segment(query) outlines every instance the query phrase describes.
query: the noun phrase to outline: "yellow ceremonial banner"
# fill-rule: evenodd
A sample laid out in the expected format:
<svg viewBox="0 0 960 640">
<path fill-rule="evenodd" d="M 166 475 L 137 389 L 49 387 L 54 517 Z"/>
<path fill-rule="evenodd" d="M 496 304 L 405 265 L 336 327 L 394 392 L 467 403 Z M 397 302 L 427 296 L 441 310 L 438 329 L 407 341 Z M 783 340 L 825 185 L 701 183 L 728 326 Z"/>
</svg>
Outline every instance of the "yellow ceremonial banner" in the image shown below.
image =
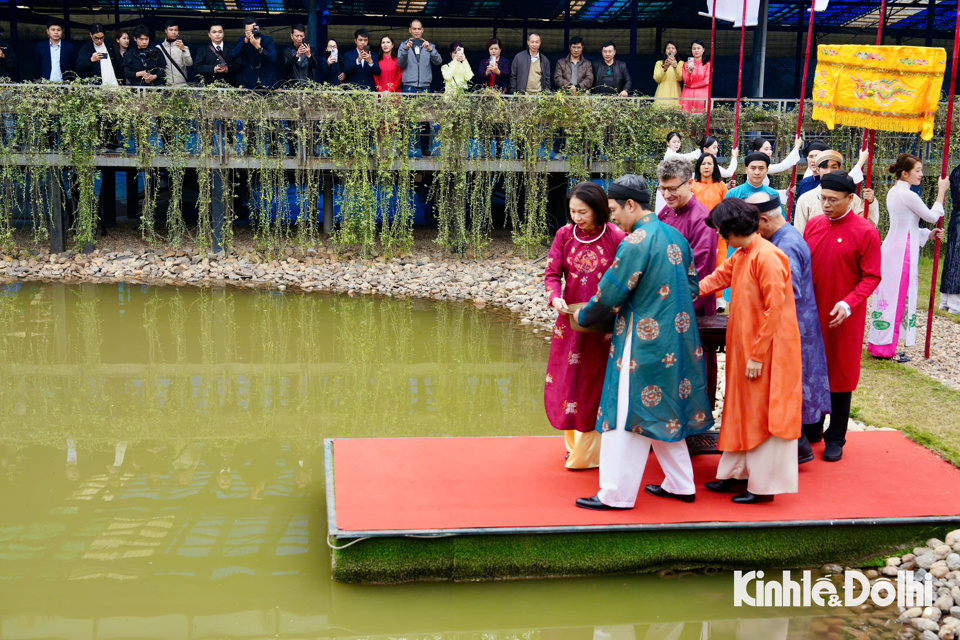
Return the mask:
<svg viewBox="0 0 960 640">
<path fill-rule="evenodd" d="M 813 91 L 813 119 L 822 121 L 832 130 L 836 124 L 879 130 L 920 133 L 923 140 L 929 140 L 933 137 L 934 118 L 939 103 L 945 70 L 946 52 L 941 48 L 900 46 L 820 45 Z"/>
</svg>

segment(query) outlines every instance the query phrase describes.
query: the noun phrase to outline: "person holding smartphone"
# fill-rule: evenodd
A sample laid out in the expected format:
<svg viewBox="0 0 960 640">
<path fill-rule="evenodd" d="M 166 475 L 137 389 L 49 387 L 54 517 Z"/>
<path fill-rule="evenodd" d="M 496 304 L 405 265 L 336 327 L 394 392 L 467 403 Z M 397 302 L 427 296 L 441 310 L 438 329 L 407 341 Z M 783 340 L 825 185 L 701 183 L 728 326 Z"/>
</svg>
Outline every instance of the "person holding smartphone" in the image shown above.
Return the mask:
<svg viewBox="0 0 960 640">
<path fill-rule="evenodd" d="M 683 78 L 683 70 L 681 65 L 677 60 L 677 46 L 675 42 L 669 40 L 665 45 L 663 59 L 656 62 L 653 77 L 657 84 L 655 106 L 663 108 L 678 108 L 681 91 L 681 82 Z"/>
<path fill-rule="evenodd" d="M 161 52 L 166 63 L 167 76 L 174 87 L 181 87 L 189 85 L 188 68 L 193 66 L 193 60 L 189 49 L 180 38 L 177 20 L 167 20 L 165 24 L 165 40 L 156 46 Z"/>
<path fill-rule="evenodd" d="M 120 58 L 113 52 L 111 52 L 105 41 L 105 30 L 102 24 L 94 23 L 89 28 L 91 40 L 82 46 L 78 55 L 77 66 L 79 75 L 84 78 L 100 78 L 102 86 L 118 86 L 122 84 L 123 72 Z"/>
<path fill-rule="evenodd" d="M 487 41 L 485 48 L 486 56 L 479 61 L 476 75 L 484 85 L 504 92 L 508 89 L 510 73 L 510 62 L 506 57 L 502 57 L 503 51 L 503 43 L 497 38 L 493 38 Z"/>
<path fill-rule="evenodd" d="M 300 23 L 292 25 L 290 35 L 292 45 L 282 51 L 282 60 L 286 73 L 288 81 L 301 85 L 306 84 L 313 79 L 314 72 L 318 65 L 317 60 L 314 56 L 310 46 L 306 39 L 306 27 Z"/>
<path fill-rule="evenodd" d="M 360 88 L 376 91 L 376 76 L 382 74 L 377 55 L 371 51 L 369 43 L 370 36 L 367 30 L 362 28 L 355 31 L 354 38 L 356 49 L 344 53 L 343 66 L 343 72 L 345 76 L 345 82 Z"/>
<path fill-rule="evenodd" d="M 445 83 L 445 91 L 447 94 L 464 92 L 475 74 L 466 59 L 464 48 L 458 41 L 450 45 L 451 61 L 443 66 L 441 70 Z"/>
<path fill-rule="evenodd" d="M 703 41 L 695 40 L 691 46 L 691 54 L 682 68 L 684 86 L 681 95 L 681 109 L 691 113 L 701 113 L 706 111 L 706 102 L 710 99 L 709 86 L 711 71 L 710 55 L 706 53 Z"/>
</svg>

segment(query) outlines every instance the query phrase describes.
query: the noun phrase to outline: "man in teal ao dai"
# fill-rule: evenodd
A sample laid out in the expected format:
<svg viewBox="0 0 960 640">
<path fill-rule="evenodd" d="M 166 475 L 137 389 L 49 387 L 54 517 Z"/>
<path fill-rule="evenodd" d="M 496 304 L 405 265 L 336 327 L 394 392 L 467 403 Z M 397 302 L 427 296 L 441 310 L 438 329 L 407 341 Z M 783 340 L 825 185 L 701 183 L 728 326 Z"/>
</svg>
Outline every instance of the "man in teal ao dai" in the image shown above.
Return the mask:
<svg viewBox="0 0 960 640">
<path fill-rule="evenodd" d="M 699 293 L 698 279 L 690 246 L 677 230 L 659 221 L 649 208 L 650 192 L 643 177 L 627 174 L 613 183 L 608 191 L 612 220 L 629 234 L 619 247 L 613 264 L 600 281 L 598 293 L 578 312 L 577 321 L 584 327 L 616 314 L 613 336 L 597 420 L 597 430 L 601 432 L 600 489 L 596 496 L 577 499 L 577 507 L 600 510 L 633 508 L 651 447 L 666 477 L 660 485 L 646 485 L 646 491 L 652 495 L 692 502 L 695 498 L 693 470 L 685 438 L 706 431 L 714 424 L 706 382 L 706 373 L 693 304 Z"/>
</svg>

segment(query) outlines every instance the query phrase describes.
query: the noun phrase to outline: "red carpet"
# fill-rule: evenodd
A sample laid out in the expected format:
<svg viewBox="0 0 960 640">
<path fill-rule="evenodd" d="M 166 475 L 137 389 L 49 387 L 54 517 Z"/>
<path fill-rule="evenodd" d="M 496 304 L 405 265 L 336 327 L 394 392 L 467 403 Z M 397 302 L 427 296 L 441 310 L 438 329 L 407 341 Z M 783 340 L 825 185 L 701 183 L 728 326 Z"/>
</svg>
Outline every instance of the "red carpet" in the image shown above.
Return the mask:
<svg viewBox="0 0 960 640">
<path fill-rule="evenodd" d="M 778 496 L 772 504 L 734 505 L 728 495 L 715 494 L 702 488 L 703 483 L 713 479 L 719 455 L 700 456 L 693 458 L 698 494 L 694 504 L 652 497 L 641 490 L 635 509 L 629 511 L 597 512 L 575 508 L 574 499 L 594 495 L 598 488 L 598 471 L 571 472 L 563 468 L 564 445 L 561 437 L 338 439 L 333 441 L 336 525 L 341 532 L 371 531 L 448 530 L 480 528 L 634 525 L 701 522 L 819 521 L 842 519 L 881 519 L 960 515 L 960 470 L 896 432 L 850 433 L 841 463 L 826 463 L 821 460 L 822 444 L 814 445 L 817 459 L 800 467 L 800 493 Z M 659 483 L 664 476 L 652 455 L 643 482 Z"/>
</svg>

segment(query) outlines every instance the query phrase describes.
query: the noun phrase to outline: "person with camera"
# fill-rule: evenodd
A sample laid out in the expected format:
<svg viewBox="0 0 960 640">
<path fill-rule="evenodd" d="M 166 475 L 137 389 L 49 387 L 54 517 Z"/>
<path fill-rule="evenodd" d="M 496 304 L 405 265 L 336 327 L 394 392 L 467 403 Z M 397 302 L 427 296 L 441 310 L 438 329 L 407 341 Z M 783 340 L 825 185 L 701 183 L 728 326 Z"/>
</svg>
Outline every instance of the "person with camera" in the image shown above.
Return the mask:
<svg viewBox="0 0 960 640">
<path fill-rule="evenodd" d="M 455 42 L 450 47 L 451 61 L 443 66 L 441 70 L 445 83 L 445 93 L 449 94 L 454 93 L 460 93 L 466 90 L 473 77 L 473 72 L 469 63 L 466 59 L 464 49 L 461 43 Z"/>
<path fill-rule="evenodd" d="M 194 68 L 202 83 L 208 84 L 219 81 L 231 85 L 235 84 L 235 77 L 237 70 L 237 66 L 224 44 L 224 28 L 220 22 L 214 22 L 209 26 L 208 35 L 210 41 L 208 45 L 200 48 L 197 52 Z"/>
<path fill-rule="evenodd" d="M 481 60 L 478 64 L 476 75 L 482 79 L 483 85 L 506 92 L 509 84 L 510 70 L 510 61 L 502 56 L 503 50 L 503 43 L 497 38 L 493 38 L 487 41 L 485 49 L 488 57 Z"/>
<path fill-rule="evenodd" d="M 344 53 L 343 66 L 343 72 L 345 76 L 345 82 L 360 88 L 376 91 L 376 76 L 380 75 L 381 71 L 377 55 L 371 51 L 369 44 L 369 32 L 362 28 L 355 31 L 354 38 L 356 49 Z"/>
<path fill-rule="evenodd" d="M 134 31 L 134 38 L 136 45 L 136 49 L 131 49 L 125 54 L 123 62 L 125 78 L 128 84 L 140 87 L 149 86 L 149 87 L 166 85 L 166 65 L 159 50 L 151 45 L 150 29 L 143 25 L 138 25 Z"/>
<path fill-rule="evenodd" d="M 102 86 L 120 86 L 123 82 L 123 73 L 121 60 L 115 51 L 111 51 L 105 40 L 105 30 L 102 24 L 94 23 L 89 28 L 91 40 L 84 44 L 79 51 L 77 65 L 79 75 L 84 78 L 99 78 Z"/>
<path fill-rule="evenodd" d="M 411 37 L 401 45 L 397 60 L 398 64 L 403 70 L 403 93 L 420 93 L 429 92 L 433 77 L 432 66 L 441 66 L 442 58 L 435 46 L 423 38 L 424 29 L 422 23 L 418 20 L 413 20 L 410 25 L 409 30 Z"/>
<path fill-rule="evenodd" d="M 189 84 L 187 68 L 193 66 L 193 60 L 189 49 L 180 38 L 178 22 L 174 20 L 167 20 L 165 24 L 165 40 L 157 45 L 166 62 L 167 74 L 171 84 L 176 87 L 183 87 Z"/>
<path fill-rule="evenodd" d="M 569 91 L 575 94 L 585 91 L 589 91 L 594 85 L 594 69 L 590 62 L 583 58 L 584 39 L 579 36 L 573 36 L 570 40 L 569 53 L 567 57 L 561 59 L 557 62 L 554 74 L 554 83 L 558 89 Z"/>
<path fill-rule="evenodd" d="M 682 65 L 677 61 L 677 46 L 675 42 L 669 40 L 665 46 L 663 59 L 656 62 L 653 77 L 657 85 L 654 105 L 661 108 L 678 108 L 681 91 L 681 84 L 683 77 Z"/>
<path fill-rule="evenodd" d="M 691 55 L 682 67 L 684 86 L 681 93 L 681 108 L 685 111 L 692 113 L 701 113 L 706 111 L 707 102 L 710 98 L 710 87 L 711 65 L 710 56 L 706 52 L 704 42 L 698 39 L 691 44 Z"/>
<path fill-rule="evenodd" d="M 237 78 L 239 85 L 250 90 L 262 90 L 271 89 L 277 82 L 275 66 L 278 60 L 278 56 L 273 38 L 262 33 L 256 19 L 252 17 L 244 19 L 244 36 L 233 49 L 231 55 L 236 61 L 239 67 Z"/>
<path fill-rule="evenodd" d="M 317 59 L 313 55 L 310 45 L 305 41 L 306 29 L 302 23 L 292 25 L 290 35 L 292 46 L 285 48 L 282 54 L 282 61 L 287 74 L 287 80 L 293 83 L 302 85 L 313 79 L 314 70 L 318 67 Z"/>
</svg>

